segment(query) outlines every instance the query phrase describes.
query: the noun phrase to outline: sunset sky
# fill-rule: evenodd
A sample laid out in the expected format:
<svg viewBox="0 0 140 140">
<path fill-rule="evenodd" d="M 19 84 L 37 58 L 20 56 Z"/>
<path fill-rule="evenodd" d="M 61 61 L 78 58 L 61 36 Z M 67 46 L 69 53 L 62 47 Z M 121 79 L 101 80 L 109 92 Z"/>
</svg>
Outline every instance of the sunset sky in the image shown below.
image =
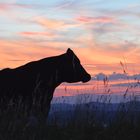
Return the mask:
<svg viewBox="0 0 140 140">
<path fill-rule="evenodd" d="M 92 75 L 97 73 L 102 72 L 109 74 L 115 71 L 118 72 L 122 72 L 122 68 L 119 62 L 125 63 L 128 73 L 133 74 L 140 72 L 140 5 L 139 0 L 0 0 L 0 69 L 7 67 L 16 67 L 20 65 L 24 64 L 30 61 L 39 59 L 50 56 L 57 55 L 61 54 L 66 52 L 67 48 L 72 48 L 79 58 L 84 66 Z"/>
</svg>

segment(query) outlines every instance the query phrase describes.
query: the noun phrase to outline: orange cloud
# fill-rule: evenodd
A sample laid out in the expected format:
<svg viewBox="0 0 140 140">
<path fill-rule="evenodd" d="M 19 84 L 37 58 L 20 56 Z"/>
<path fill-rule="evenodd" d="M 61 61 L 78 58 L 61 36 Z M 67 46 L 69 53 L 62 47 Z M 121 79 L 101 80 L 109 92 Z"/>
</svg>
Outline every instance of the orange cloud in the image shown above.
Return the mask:
<svg viewBox="0 0 140 140">
<path fill-rule="evenodd" d="M 37 60 L 42 58 L 60 54 L 64 52 L 58 48 L 55 48 L 43 47 L 41 44 L 34 41 L 24 40 L 14 41 L 0 40 L 0 59 L 0 68 L 11 67 L 16 67 L 24 64 L 30 61 Z"/>
<path fill-rule="evenodd" d="M 92 38 L 92 36 L 86 36 L 86 35 L 82 37 L 77 39 L 79 43 L 78 46 L 73 48 L 83 64 L 87 67 L 88 71 L 93 74 L 100 72 L 111 73 L 114 71 L 118 72 L 122 72 L 122 68 L 120 65 L 120 61 L 124 62 L 126 65 L 130 65 L 128 67 L 130 73 L 134 72 L 134 68 L 136 72 L 140 72 L 140 67 L 136 67 L 139 63 L 140 65 L 140 53 L 139 55 L 140 50 L 139 46 L 136 44 L 130 42 L 118 43 L 114 44 L 110 42 L 110 44 L 99 42 L 97 44 L 96 39 Z M 80 46 L 84 46 L 85 47 L 80 47 Z M 100 67 L 99 65 L 100 63 Z M 134 67 L 135 65 L 135 69 Z M 125 59 L 125 62 L 124 61 Z"/>
<path fill-rule="evenodd" d="M 55 29 L 64 28 L 62 27 L 66 24 L 64 22 L 59 20 L 53 19 L 41 18 L 37 18 L 36 21 L 37 23 L 49 29 Z"/>
<path fill-rule="evenodd" d="M 124 48 L 123 44 L 114 45 L 100 44 L 100 46 L 96 45 L 96 44 L 93 39 L 87 36 L 83 36 L 83 37 L 75 39 L 78 42 L 76 43 L 72 41 L 71 42 L 59 41 L 49 41 L 43 42 L 37 41 L 34 39 L 25 39 L 21 38 L 21 39 L 16 41 L 4 40 L 0 40 L 0 68 L 11 67 L 16 67 L 24 64 L 30 61 L 37 60 L 46 57 L 58 55 L 64 53 L 69 48 L 73 49 L 74 51 L 80 59 L 82 63 L 89 73 L 94 74 L 100 72 L 111 73 L 114 71 L 119 72 L 117 71 L 122 72 L 122 69 L 119 63 L 124 61 L 124 57 L 125 59 L 129 70 L 139 72 L 140 68 L 136 66 L 140 63 L 140 56 L 139 54 L 140 50 L 136 45 L 135 47 L 128 44 L 127 43 L 125 49 L 122 48 Z M 30 32 L 26 34 L 32 34 Z M 86 46 L 84 47 L 79 47 L 81 46 Z"/>
<path fill-rule="evenodd" d="M 135 53 L 131 56 L 127 56 L 127 52 L 126 54 L 122 54 L 121 50 L 120 52 L 119 50 L 118 53 L 115 53 L 115 52 L 108 49 L 109 50 L 102 49 L 104 50 L 94 47 L 96 48 L 76 48 L 74 49 L 76 53 L 79 57 L 81 61 L 82 64 L 87 68 L 88 72 L 92 74 L 92 75 L 97 73 L 102 72 L 108 74 L 109 74 L 115 71 L 116 72 L 123 72 L 123 69 L 121 65 L 120 66 L 120 61 L 122 61 L 127 66 L 127 70 L 126 71 L 130 74 L 136 74 L 133 72 L 139 73 L 140 71 L 140 56 L 135 57 Z M 124 60 L 125 57 L 125 62 Z"/>
<path fill-rule="evenodd" d="M 46 29 L 57 31 L 57 30 L 63 32 L 61 31 L 66 31 L 66 29 L 75 28 L 79 27 L 83 24 L 77 22 L 77 21 L 72 20 L 74 19 L 68 20 L 60 19 L 62 20 L 54 19 L 46 18 L 42 17 L 38 17 L 38 18 L 33 19 L 33 23 L 34 22 L 43 27 Z"/>
</svg>

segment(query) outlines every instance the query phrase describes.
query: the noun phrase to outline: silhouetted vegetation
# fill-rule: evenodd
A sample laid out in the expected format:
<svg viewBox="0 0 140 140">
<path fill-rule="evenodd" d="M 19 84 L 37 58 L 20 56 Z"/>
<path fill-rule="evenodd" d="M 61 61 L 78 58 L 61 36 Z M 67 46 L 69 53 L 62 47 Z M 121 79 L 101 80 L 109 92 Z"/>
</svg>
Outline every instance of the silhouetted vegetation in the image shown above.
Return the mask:
<svg viewBox="0 0 140 140">
<path fill-rule="evenodd" d="M 6 108 L 0 107 L 0 140 L 58 140 L 56 139 L 63 140 L 132 140 L 132 139 L 136 140 L 140 140 L 140 103 L 134 93 L 132 95 L 130 100 L 126 102 L 127 93 L 129 92 L 129 89 L 134 88 L 139 84 L 139 80 L 135 85 L 131 85 L 128 78 L 128 87 L 124 93 L 123 97 L 125 101 L 118 104 L 111 103 L 110 97 L 111 91 L 109 85 L 109 81 L 106 75 L 103 80 L 104 88 L 104 95 L 100 96 L 96 102 L 90 102 L 86 103 L 87 98 L 85 95 L 85 103 L 79 104 L 81 98 L 79 98 L 78 103 L 73 105 L 68 104 L 64 103 L 60 104 L 54 104 L 52 105 L 48 120 L 46 120 L 45 113 L 40 110 L 41 106 L 40 102 L 33 102 L 29 111 L 28 106 L 20 97 L 16 103 L 12 99 L 8 101 Z M 121 63 L 124 73 L 126 73 L 126 71 L 123 64 Z M 3 105 L 3 101 L 1 99 L 1 105 Z M 36 97 L 33 97 L 33 101 L 36 99 Z"/>
<path fill-rule="evenodd" d="M 73 105 L 63 104 L 53 104 L 51 110 L 49 119 L 45 123 L 44 117 L 41 111 L 34 109 L 37 107 L 32 107 L 30 113 L 27 113 L 26 107 L 20 101 L 16 106 L 10 102 L 6 110 L 0 110 L 0 139 L 3 140 L 54 140 L 58 139 L 63 140 L 84 140 L 88 139 L 103 140 L 123 140 L 127 139 L 128 140 L 133 139 L 138 140 L 140 137 L 139 131 L 140 129 L 140 102 L 133 100 L 134 101 L 123 103 L 118 104 L 106 103 L 93 102 L 82 104 Z"/>
</svg>

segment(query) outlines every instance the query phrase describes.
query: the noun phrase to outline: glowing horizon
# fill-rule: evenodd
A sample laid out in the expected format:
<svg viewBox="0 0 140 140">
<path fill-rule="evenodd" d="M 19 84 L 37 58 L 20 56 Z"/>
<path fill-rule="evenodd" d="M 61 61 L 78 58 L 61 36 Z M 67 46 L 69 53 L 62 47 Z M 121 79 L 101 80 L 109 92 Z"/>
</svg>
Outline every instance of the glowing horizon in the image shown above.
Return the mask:
<svg viewBox="0 0 140 140">
<path fill-rule="evenodd" d="M 88 0 L 84 1 L 84 0 L 79 1 L 73 0 L 48 0 L 47 2 L 44 0 L 37 1 L 29 0 L 6 0 L 4 1 L 0 0 L 0 20 L 1 24 L 0 29 L 1 32 L 0 37 L 0 69 L 4 68 L 9 67 L 13 68 L 24 64 L 28 62 L 46 57 L 58 55 L 66 52 L 67 48 L 71 48 L 77 55 L 80 58 L 81 62 L 84 66 L 92 75 L 98 73 L 102 72 L 108 74 L 114 72 L 123 72 L 120 62 L 123 62 L 128 73 L 133 74 L 140 73 L 140 47 L 139 30 L 140 18 L 139 20 L 140 5 L 138 0 L 132 0 L 134 1 L 126 0 L 122 1 L 108 0 L 94 0 L 96 1 Z"/>
</svg>

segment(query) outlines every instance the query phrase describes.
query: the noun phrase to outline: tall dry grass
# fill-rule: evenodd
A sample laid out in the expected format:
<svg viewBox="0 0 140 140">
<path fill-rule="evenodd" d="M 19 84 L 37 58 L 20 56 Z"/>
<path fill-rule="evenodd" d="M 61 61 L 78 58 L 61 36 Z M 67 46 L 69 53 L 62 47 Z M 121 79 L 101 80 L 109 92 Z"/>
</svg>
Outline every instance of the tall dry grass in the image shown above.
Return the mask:
<svg viewBox="0 0 140 140">
<path fill-rule="evenodd" d="M 100 96 L 94 104 L 91 102 L 87 103 L 87 99 L 89 101 L 90 96 L 86 96 L 82 99 L 80 95 L 77 99 L 78 104 L 73 105 L 73 110 L 66 109 L 66 112 L 63 112 L 63 104 L 62 106 L 62 111 L 61 108 L 54 110 L 50 117 L 53 117 L 50 122 L 46 122 L 42 121 L 44 116 L 39 109 L 35 109 L 35 106 L 39 106 L 37 104 L 33 105 L 29 113 L 25 104 L 20 99 L 16 105 L 12 100 L 8 102 L 8 107 L 4 110 L 0 109 L 0 140 L 58 140 L 56 139 L 63 140 L 132 140 L 132 139 L 136 140 L 140 140 L 139 130 L 140 132 L 140 113 L 139 106 L 140 104 L 134 92 L 130 97 L 130 101 L 126 103 L 126 98 L 130 89 L 136 88 L 139 83 L 139 79 L 136 84 L 131 85 L 128 80 L 129 85 L 124 93 L 123 97 L 124 101 L 117 105 L 116 111 L 111 110 L 107 110 L 109 105 L 111 107 L 111 96 L 110 96 L 112 92 L 109 85 L 109 80 L 107 76 L 103 79 L 104 89 L 104 95 Z M 121 65 L 124 73 L 127 73 L 125 66 L 121 61 Z M 61 116 L 61 113 L 70 116 L 64 120 L 64 116 Z M 84 99 L 85 103 L 84 105 L 82 104 Z"/>
</svg>

